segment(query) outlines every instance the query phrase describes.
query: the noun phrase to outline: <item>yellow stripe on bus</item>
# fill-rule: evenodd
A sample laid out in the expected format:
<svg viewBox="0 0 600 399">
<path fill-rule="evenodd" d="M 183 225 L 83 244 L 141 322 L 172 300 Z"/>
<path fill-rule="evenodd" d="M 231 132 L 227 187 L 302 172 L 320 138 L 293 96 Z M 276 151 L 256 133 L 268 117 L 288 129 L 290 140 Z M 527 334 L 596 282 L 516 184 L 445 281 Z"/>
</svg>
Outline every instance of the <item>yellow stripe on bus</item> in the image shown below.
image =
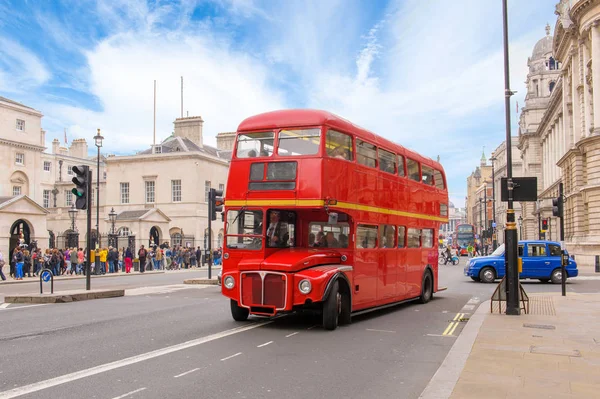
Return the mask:
<svg viewBox="0 0 600 399">
<path fill-rule="evenodd" d="M 232 206 L 287 206 L 310 207 L 320 207 L 325 205 L 324 200 L 285 199 L 279 199 L 265 200 L 261 199 L 259 200 L 226 200 L 225 205 L 229 207 Z M 363 211 L 408 217 L 436 221 L 446 223 L 448 222 L 448 218 L 416 213 L 407 212 L 390 209 L 350 203 L 338 201 L 336 205 L 331 205 L 330 208 L 337 208 Z"/>
</svg>

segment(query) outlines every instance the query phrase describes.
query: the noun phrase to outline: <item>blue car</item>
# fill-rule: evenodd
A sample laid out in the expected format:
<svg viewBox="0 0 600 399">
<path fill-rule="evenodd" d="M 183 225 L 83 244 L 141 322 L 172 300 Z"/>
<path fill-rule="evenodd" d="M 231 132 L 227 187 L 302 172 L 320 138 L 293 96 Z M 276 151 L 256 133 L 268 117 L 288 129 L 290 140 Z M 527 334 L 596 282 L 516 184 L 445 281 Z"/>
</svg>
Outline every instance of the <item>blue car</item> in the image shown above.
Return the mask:
<svg viewBox="0 0 600 399">
<path fill-rule="evenodd" d="M 551 241 L 519 241 L 518 246 L 518 255 L 522 260 L 522 271 L 520 274 L 520 279 L 538 279 L 544 283 L 551 281 L 556 284 L 561 283 L 562 276 L 561 271 L 561 250 L 560 243 Z M 473 280 L 487 283 L 491 283 L 505 275 L 505 247 L 503 243 L 489 256 L 476 257 L 469 260 L 464 269 L 464 274 Z M 578 273 L 577 265 L 574 259 L 569 258 L 569 264 L 566 266 L 567 278 L 576 277 Z"/>
</svg>

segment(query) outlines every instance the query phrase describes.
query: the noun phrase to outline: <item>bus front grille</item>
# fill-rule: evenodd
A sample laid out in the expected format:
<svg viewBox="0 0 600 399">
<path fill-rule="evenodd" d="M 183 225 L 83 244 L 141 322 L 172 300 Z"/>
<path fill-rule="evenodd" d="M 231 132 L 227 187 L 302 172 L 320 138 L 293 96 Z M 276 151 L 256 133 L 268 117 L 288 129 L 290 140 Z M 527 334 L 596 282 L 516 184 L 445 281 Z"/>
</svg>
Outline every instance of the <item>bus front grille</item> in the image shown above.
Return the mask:
<svg viewBox="0 0 600 399">
<path fill-rule="evenodd" d="M 241 276 L 241 299 L 242 305 L 248 307 L 265 305 L 274 307 L 278 310 L 285 310 L 286 300 L 286 294 L 287 278 L 285 274 L 280 273 L 258 272 L 243 272 Z"/>
</svg>

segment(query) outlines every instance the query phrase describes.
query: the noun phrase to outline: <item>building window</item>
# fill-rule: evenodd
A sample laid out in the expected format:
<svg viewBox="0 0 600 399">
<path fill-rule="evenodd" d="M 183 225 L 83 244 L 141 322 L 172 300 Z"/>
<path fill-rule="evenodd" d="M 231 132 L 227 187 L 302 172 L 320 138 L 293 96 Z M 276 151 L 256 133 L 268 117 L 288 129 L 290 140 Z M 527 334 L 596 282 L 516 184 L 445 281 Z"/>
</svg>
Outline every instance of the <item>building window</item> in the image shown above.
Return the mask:
<svg viewBox="0 0 600 399">
<path fill-rule="evenodd" d="M 50 190 L 44 190 L 43 193 L 43 207 L 45 208 L 49 208 L 50 206 L 50 194 L 51 194 Z"/>
<path fill-rule="evenodd" d="M 219 190 L 223 192 L 224 192 L 224 184 L 219 184 Z"/>
<path fill-rule="evenodd" d="M 103 178 L 105 181 L 107 177 L 107 173 L 105 170 L 103 173 Z"/>
<path fill-rule="evenodd" d="M 145 181 L 145 187 L 146 203 L 154 203 L 155 201 L 155 181 Z"/>
<path fill-rule="evenodd" d="M 128 227 L 122 227 L 118 230 L 117 234 L 120 236 L 128 236 L 130 235 L 130 231 Z"/>
<path fill-rule="evenodd" d="M 181 180 L 173 180 L 171 181 L 172 185 L 172 201 L 175 202 L 181 202 L 182 198 L 181 191 Z"/>
<path fill-rule="evenodd" d="M 13 186 L 13 196 L 16 196 L 21 195 L 21 186 Z"/>
<path fill-rule="evenodd" d="M 20 131 L 24 131 L 25 129 L 25 121 L 20 119 L 17 119 L 16 122 L 16 130 Z"/>
<path fill-rule="evenodd" d="M 65 193 L 65 205 L 68 207 L 72 206 L 72 195 L 73 195 L 71 191 L 70 190 L 66 190 Z"/>
<path fill-rule="evenodd" d="M 24 153 L 16 153 L 15 159 L 15 163 L 18 165 L 24 165 L 24 161 L 25 155 Z"/>
<path fill-rule="evenodd" d="M 158 154 L 162 153 L 162 146 L 155 146 L 154 149 L 154 153 L 156 154 Z"/>
<path fill-rule="evenodd" d="M 209 181 L 205 181 L 205 202 L 209 202 L 209 197 L 211 186 L 211 182 Z"/>
<path fill-rule="evenodd" d="M 71 166 L 67 166 L 67 174 L 69 175 L 73 175 L 73 169 L 72 169 L 73 167 Z"/>
<path fill-rule="evenodd" d="M 182 235 L 179 233 L 174 233 L 171 237 L 171 244 L 172 246 L 176 246 L 181 245 L 182 241 Z M 206 245 L 205 246 L 206 248 Z"/>
<path fill-rule="evenodd" d="M 553 81 L 551 81 L 549 85 L 549 91 L 551 94 L 554 88 L 556 83 Z"/>
<path fill-rule="evenodd" d="M 44 171 L 49 172 L 51 171 L 51 162 L 49 161 L 44 161 Z"/>
<path fill-rule="evenodd" d="M 128 204 L 129 202 L 129 183 L 127 182 L 121 182 L 120 185 L 121 199 L 121 203 L 124 204 Z"/>
</svg>

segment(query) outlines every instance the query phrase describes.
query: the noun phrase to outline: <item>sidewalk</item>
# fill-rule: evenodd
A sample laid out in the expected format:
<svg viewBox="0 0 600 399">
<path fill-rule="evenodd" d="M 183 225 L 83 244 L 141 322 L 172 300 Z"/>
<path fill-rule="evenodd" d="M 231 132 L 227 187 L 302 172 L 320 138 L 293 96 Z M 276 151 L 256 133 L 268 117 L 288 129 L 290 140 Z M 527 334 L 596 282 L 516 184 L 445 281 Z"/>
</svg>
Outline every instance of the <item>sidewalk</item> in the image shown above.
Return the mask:
<svg viewBox="0 0 600 399">
<path fill-rule="evenodd" d="M 490 301 L 484 302 L 467 325 L 433 380 L 438 379 L 437 388 L 428 386 L 423 394 L 423 398 L 447 398 L 449 394 L 440 395 L 440 378 L 448 377 L 453 367 L 459 377 L 454 379 L 455 384 L 450 399 L 539 398 L 587 398 L 600 397 L 600 305 L 600 294 L 582 294 L 568 293 L 566 297 L 550 293 L 546 294 L 530 294 L 530 314 L 513 316 L 490 314 Z M 461 354 L 454 349 L 460 345 L 466 354 L 466 363 L 457 364 L 456 359 Z M 459 341 L 465 332 L 471 336 L 472 348 Z M 454 354 L 454 360 L 449 359 Z M 446 372 L 440 372 L 445 367 Z"/>
<path fill-rule="evenodd" d="M 129 273 L 117 272 L 119 273 L 109 273 L 102 275 L 96 275 L 92 274 L 92 279 L 99 278 L 119 277 L 126 276 L 152 275 L 157 274 L 200 271 L 209 269 L 206 265 L 201 268 L 195 267 L 190 269 L 147 271 L 143 273 L 132 271 Z M 22 280 L 15 280 L 7 275 L 7 281 L 0 281 L 0 286 L 4 285 L 30 283 L 35 282 L 39 283 L 39 276 L 30 278 L 26 277 Z M 55 282 L 59 281 L 85 279 L 85 275 L 62 275 L 60 276 L 55 276 L 54 279 Z M 220 270 L 221 266 L 212 266 L 212 271 Z"/>
</svg>

